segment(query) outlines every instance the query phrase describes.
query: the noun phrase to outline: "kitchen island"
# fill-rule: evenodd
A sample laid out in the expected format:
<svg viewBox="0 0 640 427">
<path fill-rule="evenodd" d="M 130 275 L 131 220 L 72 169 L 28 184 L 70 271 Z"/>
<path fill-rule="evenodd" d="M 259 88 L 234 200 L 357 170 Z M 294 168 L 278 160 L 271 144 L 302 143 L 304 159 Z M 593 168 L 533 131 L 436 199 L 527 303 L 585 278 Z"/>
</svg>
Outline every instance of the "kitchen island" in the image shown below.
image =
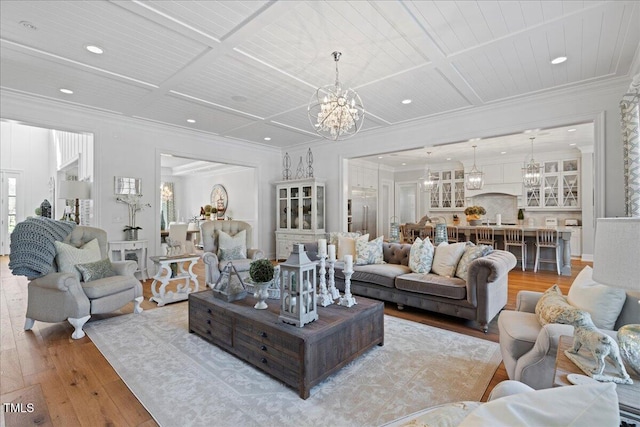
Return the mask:
<svg viewBox="0 0 640 427">
<path fill-rule="evenodd" d="M 546 227 L 538 227 L 498 226 L 492 225 L 488 227 L 493 228 L 496 244 L 495 249 L 504 249 L 504 235 L 506 229 L 520 228 L 524 229 L 525 235 L 525 242 L 527 245 L 527 253 L 526 268 L 532 270 L 535 263 L 536 245 L 536 230 L 543 229 Z M 571 251 L 570 242 L 573 230 L 569 227 L 555 227 L 560 233 L 560 239 L 561 265 L 560 270 L 562 275 L 571 276 Z M 475 242 L 476 238 L 476 229 L 480 226 L 470 226 L 457 226 L 459 234 L 459 241 L 470 241 Z M 541 255 L 543 259 L 555 259 L 555 255 L 552 253 L 553 249 L 547 248 L 541 248 Z M 555 265 L 550 263 L 540 263 L 539 270 L 551 270 L 555 271 Z M 518 253 L 513 252 L 519 257 L 519 250 L 517 247 Z"/>
</svg>

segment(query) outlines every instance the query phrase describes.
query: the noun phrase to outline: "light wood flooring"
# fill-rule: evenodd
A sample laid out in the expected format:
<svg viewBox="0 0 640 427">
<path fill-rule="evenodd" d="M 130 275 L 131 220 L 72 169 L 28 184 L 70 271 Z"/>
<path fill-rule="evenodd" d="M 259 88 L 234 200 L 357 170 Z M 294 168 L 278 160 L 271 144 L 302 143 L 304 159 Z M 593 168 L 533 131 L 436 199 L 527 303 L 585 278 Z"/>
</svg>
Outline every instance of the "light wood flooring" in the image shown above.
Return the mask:
<svg viewBox="0 0 640 427">
<path fill-rule="evenodd" d="M 8 267 L 8 256 L 0 257 L 0 371 L 0 399 L 3 406 L 0 415 L 7 427 L 35 425 L 44 426 L 153 426 L 157 425 L 142 405 L 129 390 L 88 337 L 77 340 L 70 339 L 73 328 L 66 322 L 55 324 L 36 322 L 33 331 L 23 331 L 27 297 L 27 281 L 25 277 L 12 275 Z M 496 319 L 491 322 L 488 333 L 484 334 L 472 322 L 411 308 L 399 311 L 394 304 L 386 303 L 385 313 L 429 325 L 492 341 L 498 342 L 498 331 Z M 525 272 L 515 269 L 509 273 L 509 297 L 506 309 L 514 309 L 517 292 L 521 290 L 544 291 L 556 282 L 566 294 L 575 276 L 587 263 L 572 261 L 573 276 L 559 276 L 552 272 Z M 497 383 L 508 378 L 502 363 L 494 375 L 482 401 L 486 400 L 488 394 Z M 151 279 L 144 282 L 144 310 L 155 309 L 157 304 L 149 302 Z M 23 402 L 22 412 L 7 412 L 4 406 L 11 402 Z M 195 270 L 202 286 L 204 282 L 204 270 L 200 262 Z M 129 304 L 120 311 L 127 314 L 133 311 L 133 304 Z M 33 412 L 29 411 L 26 403 L 33 403 Z M 93 316 L 92 320 L 116 315 Z"/>
</svg>

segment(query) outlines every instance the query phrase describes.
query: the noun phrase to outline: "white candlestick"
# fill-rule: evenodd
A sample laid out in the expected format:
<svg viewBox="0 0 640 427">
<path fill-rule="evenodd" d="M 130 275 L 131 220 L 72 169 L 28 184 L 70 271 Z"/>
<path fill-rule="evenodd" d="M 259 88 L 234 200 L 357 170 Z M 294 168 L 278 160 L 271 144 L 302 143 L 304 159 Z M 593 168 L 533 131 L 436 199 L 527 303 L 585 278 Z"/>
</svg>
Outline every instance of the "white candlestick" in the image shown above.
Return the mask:
<svg viewBox="0 0 640 427">
<path fill-rule="evenodd" d="M 327 240 L 325 239 L 319 239 L 318 242 L 318 255 L 321 256 L 325 256 L 327 253 Z"/>
<path fill-rule="evenodd" d="M 329 246 L 328 244 L 328 250 L 329 260 L 331 261 L 335 261 L 336 259 L 336 247 L 334 244 L 330 244 Z"/>
<path fill-rule="evenodd" d="M 352 271 L 353 269 L 353 256 L 351 255 L 345 255 L 344 259 L 345 261 L 345 271 Z"/>
</svg>

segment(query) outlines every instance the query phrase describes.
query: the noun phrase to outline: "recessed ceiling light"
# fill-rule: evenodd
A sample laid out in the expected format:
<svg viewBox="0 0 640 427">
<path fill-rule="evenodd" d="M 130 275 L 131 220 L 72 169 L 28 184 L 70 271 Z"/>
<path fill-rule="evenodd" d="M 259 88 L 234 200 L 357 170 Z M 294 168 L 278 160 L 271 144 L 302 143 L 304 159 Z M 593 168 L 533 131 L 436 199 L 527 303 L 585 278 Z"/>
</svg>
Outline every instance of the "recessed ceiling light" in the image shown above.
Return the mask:
<svg viewBox="0 0 640 427">
<path fill-rule="evenodd" d="M 104 49 L 96 45 L 86 45 L 85 47 L 89 52 L 100 55 L 104 53 Z"/>
<path fill-rule="evenodd" d="M 400 164 L 403 166 L 406 166 L 406 163 L 404 162 Z"/>
<path fill-rule="evenodd" d="M 508 153 L 505 151 L 501 151 L 500 154 L 504 155 L 504 154 Z"/>
<path fill-rule="evenodd" d="M 237 102 L 245 102 L 249 99 L 247 97 L 240 95 L 233 95 L 235 96 L 231 96 L 231 99 Z"/>
<path fill-rule="evenodd" d="M 523 133 L 528 134 L 533 132 L 537 132 L 540 131 L 540 128 L 536 128 L 534 129 L 529 129 L 524 131 Z"/>
<path fill-rule="evenodd" d="M 194 123 L 197 121 L 194 119 L 187 119 L 186 121 L 189 123 Z"/>
<path fill-rule="evenodd" d="M 37 27 L 28 21 L 20 21 L 20 24 L 24 27 L 30 30 L 37 30 Z"/>
<path fill-rule="evenodd" d="M 576 146 L 576 143 L 571 143 L 568 145 L 572 146 Z"/>
<path fill-rule="evenodd" d="M 410 99 L 405 99 L 401 101 L 403 105 L 404 104 L 409 104 L 413 101 Z"/>
<path fill-rule="evenodd" d="M 59 91 L 65 94 L 72 94 L 74 93 L 73 90 L 72 90 L 65 88 L 60 88 Z"/>
<path fill-rule="evenodd" d="M 574 132 L 578 130 L 576 128 L 572 128 L 567 130 L 569 132 Z"/>
<path fill-rule="evenodd" d="M 383 158 L 383 156 L 379 156 L 376 158 L 381 159 Z"/>
<path fill-rule="evenodd" d="M 481 140 L 481 138 L 473 138 L 469 139 L 469 142 L 473 142 Z"/>
<path fill-rule="evenodd" d="M 446 159 L 447 161 L 451 161 L 453 159 L 451 157 L 447 157 Z"/>
<path fill-rule="evenodd" d="M 271 139 L 271 137 L 265 137 L 264 140 L 266 141 L 270 141 Z"/>
<path fill-rule="evenodd" d="M 560 56 L 551 60 L 551 64 L 556 65 L 560 64 L 566 61 L 567 59 L 568 58 L 564 56 Z"/>
</svg>

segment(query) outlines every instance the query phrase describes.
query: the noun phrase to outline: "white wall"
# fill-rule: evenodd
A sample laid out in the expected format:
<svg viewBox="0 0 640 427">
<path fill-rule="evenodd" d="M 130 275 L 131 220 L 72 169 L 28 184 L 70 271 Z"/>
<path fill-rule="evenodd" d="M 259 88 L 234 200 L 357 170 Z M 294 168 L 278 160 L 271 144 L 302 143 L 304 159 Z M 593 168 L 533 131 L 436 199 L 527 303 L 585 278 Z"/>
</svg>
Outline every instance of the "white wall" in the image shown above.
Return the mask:
<svg viewBox="0 0 640 427">
<path fill-rule="evenodd" d="M 258 233 L 257 245 L 271 257 L 275 257 L 275 221 L 274 208 L 275 192 L 273 185 L 281 176 L 281 151 L 275 148 L 225 139 L 219 136 L 199 133 L 186 129 L 175 128 L 90 110 L 18 94 L 2 91 L 0 98 L 0 109 L 4 118 L 56 129 L 93 133 L 95 146 L 94 197 L 97 226 L 106 230 L 111 240 L 124 238 L 122 229 L 126 222 L 126 206 L 116 202 L 113 193 L 113 176 L 141 177 L 142 183 L 143 202 L 151 203 L 152 207 L 138 213 L 138 222 L 143 228 L 139 236 L 149 240 L 150 255 L 160 253 L 160 225 L 159 188 L 161 179 L 160 170 L 160 153 L 167 153 L 179 156 L 253 167 L 255 171 L 254 185 L 256 204 L 261 211 L 255 220 Z"/>
</svg>

